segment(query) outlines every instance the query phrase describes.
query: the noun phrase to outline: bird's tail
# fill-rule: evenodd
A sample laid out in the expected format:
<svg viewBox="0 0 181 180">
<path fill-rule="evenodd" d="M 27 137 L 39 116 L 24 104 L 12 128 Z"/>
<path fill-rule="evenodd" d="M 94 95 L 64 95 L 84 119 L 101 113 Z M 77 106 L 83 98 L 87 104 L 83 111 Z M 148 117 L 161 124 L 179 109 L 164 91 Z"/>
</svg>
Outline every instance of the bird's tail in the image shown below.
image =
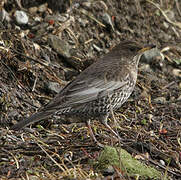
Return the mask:
<svg viewBox="0 0 181 180">
<path fill-rule="evenodd" d="M 44 119 L 50 116 L 52 114 L 51 110 L 49 113 L 49 111 L 45 112 L 46 111 L 42 111 L 38 112 L 34 114 L 28 118 L 26 118 L 26 119 L 19 122 L 11 127 L 11 130 L 19 130 L 26 126 L 39 121 Z"/>
</svg>

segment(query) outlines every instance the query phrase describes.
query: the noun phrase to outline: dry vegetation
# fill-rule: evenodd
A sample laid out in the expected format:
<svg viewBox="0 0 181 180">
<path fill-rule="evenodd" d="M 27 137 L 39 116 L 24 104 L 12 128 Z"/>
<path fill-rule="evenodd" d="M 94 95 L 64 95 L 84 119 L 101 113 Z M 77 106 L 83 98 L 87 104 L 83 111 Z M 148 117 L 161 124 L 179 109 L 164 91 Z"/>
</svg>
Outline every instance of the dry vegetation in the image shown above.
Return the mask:
<svg viewBox="0 0 181 180">
<path fill-rule="evenodd" d="M 155 57 L 151 62 L 140 62 L 137 85 L 131 97 L 115 115 L 118 125 L 110 118 L 109 124 L 116 129 L 124 140 L 121 147 L 126 150 L 134 157 L 146 164 L 156 168 L 163 174 L 163 178 L 181 179 L 181 92 L 181 44 L 179 40 L 181 36 L 181 1 L 175 0 L 134 0 L 130 0 L 78 1 L 56 1 L 34 1 L 24 0 L 20 2 L 15 0 L 2 0 L 0 7 L 1 12 L 0 27 L 0 154 L 0 179 L 18 179 L 96 179 L 109 178 L 113 177 L 119 179 L 136 179 L 135 175 L 128 178 L 119 168 L 113 167 L 113 173 L 107 176 L 97 168 L 96 163 L 102 150 L 93 143 L 85 124 L 69 121 L 61 117 L 53 117 L 46 121 L 35 124 L 29 129 L 15 132 L 8 129 L 11 125 L 31 114 L 47 102 L 66 84 L 73 79 L 84 69 L 99 57 L 106 53 L 123 39 L 132 39 L 145 44 L 156 44 L 165 56 L 164 61 Z M 96 120 L 92 122 L 92 127 L 98 140 L 103 144 L 115 147 L 120 146 L 119 142 Z M 18 25 L 14 17 L 15 11 L 20 9 L 26 12 L 29 17 L 29 24 L 23 25 Z M 3 9 L 7 12 L 10 20 L 3 19 Z M 60 11 L 60 17 L 56 12 Z"/>
</svg>

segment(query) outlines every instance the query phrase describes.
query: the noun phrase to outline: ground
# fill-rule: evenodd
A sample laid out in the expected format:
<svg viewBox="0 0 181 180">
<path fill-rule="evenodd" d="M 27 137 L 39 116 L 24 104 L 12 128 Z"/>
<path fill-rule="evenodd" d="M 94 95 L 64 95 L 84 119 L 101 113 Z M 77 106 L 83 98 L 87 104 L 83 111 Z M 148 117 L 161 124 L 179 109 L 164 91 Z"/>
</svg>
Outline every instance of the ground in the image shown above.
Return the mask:
<svg viewBox="0 0 181 180">
<path fill-rule="evenodd" d="M 55 179 L 89 179 L 108 178 L 104 173 L 96 168 L 90 161 L 97 161 L 102 150 L 91 140 L 88 129 L 84 123 L 70 122 L 63 118 L 57 117 L 50 118 L 46 121 L 38 123 L 25 130 L 17 132 L 8 129 L 14 124 L 33 113 L 55 96 L 57 92 L 73 79 L 83 70 L 106 53 L 113 47 L 123 40 L 134 40 L 142 44 L 155 44 L 164 56 L 164 60 L 156 57 L 149 61 L 140 61 L 137 84 L 133 93 L 127 102 L 114 114 L 118 124 L 110 117 L 109 122 L 112 128 L 117 130 L 123 140 L 121 144 L 98 120 L 92 121 L 92 127 L 99 142 L 105 145 L 116 147 L 120 146 L 137 159 L 140 154 L 142 162 L 156 168 L 162 173 L 172 179 L 180 179 L 181 163 L 181 92 L 181 44 L 180 40 L 181 34 L 181 1 L 173 0 L 160 1 L 142 0 L 128 1 L 108 0 L 100 1 L 84 0 L 60 1 L 48 0 L 30 1 L 2 0 L 0 6 L 1 15 L 0 28 L 0 131 L 0 179 L 14 178 Z M 16 21 L 15 13 L 18 9 L 25 12 L 29 18 L 28 24 L 20 24 Z M 110 176 L 120 178 L 121 170 L 116 169 Z M 122 174 L 125 180 L 126 176 Z"/>
</svg>

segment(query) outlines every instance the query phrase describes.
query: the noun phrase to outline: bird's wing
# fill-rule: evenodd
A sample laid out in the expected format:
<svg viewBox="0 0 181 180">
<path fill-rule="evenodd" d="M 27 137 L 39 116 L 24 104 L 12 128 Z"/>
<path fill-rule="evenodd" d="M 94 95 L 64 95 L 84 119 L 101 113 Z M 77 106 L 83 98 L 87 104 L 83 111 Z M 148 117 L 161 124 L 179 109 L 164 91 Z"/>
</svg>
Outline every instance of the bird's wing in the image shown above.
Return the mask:
<svg viewBox="0 0 181 180">
<path fill-rule="evenodd" d="M 69 92 L 66 97 L 68 99 L 67 104 L 74 105 L 78 104 L 87 103 L 91 101 L 95 100 L 98 98 L 100 98 L 109 94 L 110 95 L 112 94 L 114 90 L 118 89 L 125 85 L 126 83 L 125 81 L 119 82 L 121 81 L 116 81 L 112 80 L 108 82 L 99 79 L 95 79 L 89 84 L 85 83 L 87 82 L 82 82 L 82 84 L 80 85 L 76 85 L 72 88 L 69 91 Z"/>
<path fill-rule="evenodd" d="M 53 110 L 57 109 L 57 110 L 68 107 L 72 107 L 78 105 L 80 105 L 84 103 L 88 103 L 97 99 L 105 96 L 110 95 L 117 89 L 119 89 L 126 85 L 127 81 L 121 80 L 122 79 L 118 77 L 116 81 L 115 75 L 116 73 L 120 73 L 115 70 L 111 70 L 116 72 L 107 73 L 107 78 L 105 74 L 100 75 L 99 78 L 94 76 L 94 75 L 87 77 L 84 78 L 86 79 L 79 78 L 82 80 L 77 79 L 64 88 L 64 90 L 59 94 L 46 106 L 45 106 L 44 110 Z M 126 75 L 129 76 L 129 73 Z M 109 75 L 112 74 L 112 76 Z"/>
</svg>

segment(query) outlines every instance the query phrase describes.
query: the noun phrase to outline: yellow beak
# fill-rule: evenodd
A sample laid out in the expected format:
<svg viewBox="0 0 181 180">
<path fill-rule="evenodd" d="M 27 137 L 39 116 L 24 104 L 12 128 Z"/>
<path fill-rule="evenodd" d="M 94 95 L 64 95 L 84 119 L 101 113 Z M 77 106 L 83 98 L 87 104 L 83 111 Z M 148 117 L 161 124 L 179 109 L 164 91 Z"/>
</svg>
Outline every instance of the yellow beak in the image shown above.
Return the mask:
<svg viewBox="0 0 181 180">
<path fill-rule="evenodd" d="M 149 45 L 145 47 L 140 50 L 139 49 L 139 53 L 142 53 L 146 51 L 156 47 L 155 45 Z"/>
</svg>

